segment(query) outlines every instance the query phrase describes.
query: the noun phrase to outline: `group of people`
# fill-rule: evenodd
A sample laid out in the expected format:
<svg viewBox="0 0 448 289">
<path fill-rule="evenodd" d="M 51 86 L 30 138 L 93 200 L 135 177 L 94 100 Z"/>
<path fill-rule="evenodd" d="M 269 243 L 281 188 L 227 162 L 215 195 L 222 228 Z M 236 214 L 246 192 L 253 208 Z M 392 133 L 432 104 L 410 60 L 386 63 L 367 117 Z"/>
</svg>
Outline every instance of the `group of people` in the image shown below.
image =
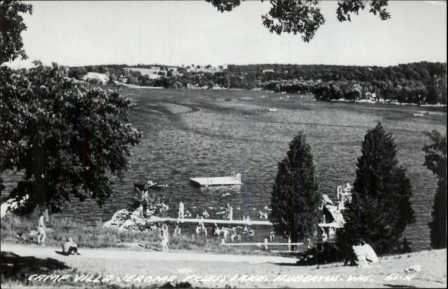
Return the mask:
<svg viewBox="0 0 448 289">
<path fill-rule="evenodd" d="M 216 215 L 224 215 L 224 219 L 232 221 L 234 216 L 233 212 L 233 208 L 228 202 L 224 210 L 216 212 Z M 192 216 L 191 212 L 185 209 L 185 205 L 181 200 L 178 205 L 178 219 L 183 220 L 181 219 L 193 217 Z M 261 210 L 258 211 L 258 215 L 259 219 L 268 219 L 269 215 L 269 211 L 272 210 L 266 206 L 265 205 L 264 210 L 265 211 Z M 204 208 L 200 216 L 198 213 L 195 218 L 198 219 L 203 218 L 207 219 L 210 217 L 210 213 Z M 250 221 L 250 216 L 248 215 L 243 217 L 244 220 Z"/>
<path fill-rule="evenodd" d="M 240 226 L 236 227 L 220 227 L 215 224 L 213 234 L 218 237 L 221 237 L 222 243 L 226 242 L 230 240 L 232 242 L 236 241 L 240 241 L 244 238 L 243 237 L 247 238 L 251 238 L 255 237 L 255 230 L 246 226 L 245 225 L 243 229 L 242 230 Z"/>
<path fill-rule="evenodd" d="M 193 216 L 189 210 L 185 210 L 185 206 L 183 202 L 181 201 L 179 202 L 178 215 L 178 219 L 180 219 L 189 218 Z"/>
<path fill-rule="evenodd" d="M 142 207 L 142 216 L 146 218 L 151 215 L 166 216 L 169 210 L 169 206 L 166 204 L 164 202 L 160 196 L 156 196 L 154 192 L 149 193 L 149 189 L 155 185 L 155 183 L 149 180 L 146 184 L 135 184 L 134 186 L 137 192 L 140 196 L 140 203 Z"/>
<path fill-rule="evenodd" d="M 156 196 L 154 192 L 149 193 L 151 188 L 155 184 L 151 181 L 146 182 L 148 183 L 135 184 L 135 189 L 139 194 L 143 217 L 150 215 L 166 216 L 169 210 L 169 206 L 163 202 L 161 196 Z M 255 231 L 247 226 L 240 228 L 235 227 L 231 228 L 214 226 L 210 233 L 203 222 L 199 222 L 196 226 L 193 236 L 203 236 L 207 237 L 210 235 L 221 236 L 223 241 L 238 241 L 242 240 L 244 236 L 251 238 L 255 236 Z M 181 200 L 178 205 L 178 212 L 177 216 L 179 220 L 176 225 L 173 231 L 173 236 L 180 236 L 182 232 L 180 224 L 184 218 L 191 218 L 192 214 L 186 207 L 184 203 Z M 164 251 L 168 250 L 169 236 L 169 227 L 165 224 L 160 228 L 161 246 Z M 228 202 L 222 213 L 225 220 L 233 220 L 234 214 L 233 208 Z M 204 208 L 200 214 L 195 215 L 197 219 L 210 219 L 210 213 Z M 268 213 L 266 212 L 259 211 L 259 217 L 263 219 L 268 219 Z M 250 222 L 250 217 L 245 215 L 244 220 Z M 270 234 L 269 239 L 273 241 L 274 235 Z"/>
<path fill-rule="evenodd" d="M 190 211 L 185 209 L 185 204 L 181 201 L 180 200 L 178 207 L 178 219 L 190 218 L 192 215 Z M 228 204 L 227 203 L 226 210 L 224 211 L 225 217 L 228 220 L 233 220 L 233 208 Z M 198 213 L 195 218 L 198 219 L 203 218 L 207 219 L 211 216 L 207 209 L 204 208 L 200 216 Z"/>
</svg>

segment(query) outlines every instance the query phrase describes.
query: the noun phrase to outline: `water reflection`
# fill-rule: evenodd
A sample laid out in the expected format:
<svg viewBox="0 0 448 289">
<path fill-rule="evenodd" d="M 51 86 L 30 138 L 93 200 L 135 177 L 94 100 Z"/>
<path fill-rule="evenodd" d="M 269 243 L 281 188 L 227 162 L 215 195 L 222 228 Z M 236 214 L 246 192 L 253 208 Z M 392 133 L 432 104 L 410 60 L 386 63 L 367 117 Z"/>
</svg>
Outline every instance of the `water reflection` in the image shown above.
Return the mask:
<svg viewBox="0 0 448 289">
<path fill-rule="evenodd" d="M 223 197 L 232 196 L 232 194 L 240 194 L 241 192 L 242 185 L 231 185 L 229 186 L 211 186 L 205 187 L 207 186 L 202 186 L 198 187 L 198 188 L 201 193 L 208 194 L 214 194 L 211 196 L 215 197 L 219 196 Z"/>
</svg>

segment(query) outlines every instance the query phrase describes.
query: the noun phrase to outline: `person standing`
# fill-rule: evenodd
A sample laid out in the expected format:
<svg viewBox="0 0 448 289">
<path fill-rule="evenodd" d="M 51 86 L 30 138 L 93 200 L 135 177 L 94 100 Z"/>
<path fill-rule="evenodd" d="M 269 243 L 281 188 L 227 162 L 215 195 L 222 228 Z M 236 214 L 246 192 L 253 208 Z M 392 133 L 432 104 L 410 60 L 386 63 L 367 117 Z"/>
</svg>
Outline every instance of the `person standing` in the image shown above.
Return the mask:
<svg viewBox="0 0 448 289">
<path fill-rule="evenodd" d="M 179 203 L 179 205 L 178 218 L 180 219 L 184 219 L 184 204 L 181 200 Z"/>
<path fill-rule="evenodd" d="M 207 228 L 206 228 L 204 223 L 202 222 L 200 222 L 201 230 L 205 237 L 207 238 L 208 234 Z M 200 218 L 203 219 L 203 217 Z"/>
<path fill-rule="evenodd" d="M 146 218 L 147 216 L 148 204 L 149 198 L 149 194 L 148 189 L 145 185 L 141 194 L 142 212 L 143 217 Z"/>
<path fill-rule="evenodd" d="M 352 199 L 352 195 L 351 192 L 353 187 L 352 186 L 350 183 L 346 183 L 346 185 L 344 189 L 345 198 L 347 198 L 343 201 L 350 203 L 351 203 Z"/>
<path fill-rule="evenodd" d="M 41 211 L 39 215 L 37 230 L 38 232 L 37 241 L 38 245 L 43 245 L 45 244 L 46 236 L 46 230 L 45 219 L 45 215 L 43 211 Z"/>
<path fill-rule="evenodd" d="M 161 239 L 162 251 L 166 252 L 170 249 L 168 248 L 169 238 L 169 229 L 167 224 L 163 224 L 162 226 L 161 233 Z"/>
<path fill-rule="evenodd" d="M 271 242 L 273 242 L 275 237 L 275 233 L 272 231 L 270 231 L 269 236 L 270 243 Z"/>
<path fill-rule="evenodd" d="M 231 204 L 227 204 L 227 216 L 228 220 L 233 220 L 233 210 L 232 206 L 229 205 Z"/>
<path fill-rule="evenodd" d="M 177 223 L 175 228 L 173 234 L 174 237 L 182 235 L 181 234 L 181 229 L 179 225 L 179 223 Z"/>
<path fill-rule="evenodd" d="M 169 210 L 169 206 L 165 203 L 163 202 L 165 201 L 161 201 L 160 204 L 160 215 L 163 217 L 167 217 L 168 212 Z"/>
</svg>

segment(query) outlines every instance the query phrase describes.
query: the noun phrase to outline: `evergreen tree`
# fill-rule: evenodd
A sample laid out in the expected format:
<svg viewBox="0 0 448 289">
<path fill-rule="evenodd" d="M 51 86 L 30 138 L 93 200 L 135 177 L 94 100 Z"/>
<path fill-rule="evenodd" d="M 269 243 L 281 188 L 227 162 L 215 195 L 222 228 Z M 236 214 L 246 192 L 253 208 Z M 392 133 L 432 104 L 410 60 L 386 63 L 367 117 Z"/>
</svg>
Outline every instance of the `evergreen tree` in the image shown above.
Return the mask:
<svg viewBox="0 0 448 289">
<path fill-rule="evenodd" d="M 429 223 L 431 240 L 431 247 L 437 249 L 442 248 L 446 248 L 447 238 L 447 191 L 447 146 L 446 135 L 442 136 L 438 131 L 432 131 L 431 133 L 427 133 L 432 142 L 431 144 L 424 146 L 423 150 L 425 153 L 425 161 L 424 165 L 438 177 L 437 190 L 435 195 L 432 216 L 433 220 Z"/>
<path fill-rule="evenodd" d="M 278 165 L 278 171 L 273 190 L 271 200 L 272 211 L 270 217 L 270 219 L 274 226 L 276 233 L 284 237 L 290 237 L 292 242 L 296 242 L 301 239 L 312 237 L 317 228 L 320 215 L 319 207 L 321 200 L 321 196 L 318 190 L 318 185 L 314 175 L 314 168 L 313 159 L 310 146 L 306 142 L 305 133 L 301 132 L 291 141 L 287 155 Z"/>
<path fill-rule="evenodd" d="M 379 255 L 391 252 L 397 248 L 401 237 L 407 225 L 415 221 L 414 212 L 410 203 L 412 192 L 410 181 L 407 177 L 404 168 L 399 166 L 396 156 L 396 147 L 392 135 L 386 132 L 380 123 L 373 129 L 368 131 L 362 144 L 362 154 L 358 159 L 356 177 L 354 184 L 352 202 L 344 212 L 345 226 L 337 232 L 337 245 L 347 254 L 356 240 L 362 239 L 372 245 Z"/>
</svg>

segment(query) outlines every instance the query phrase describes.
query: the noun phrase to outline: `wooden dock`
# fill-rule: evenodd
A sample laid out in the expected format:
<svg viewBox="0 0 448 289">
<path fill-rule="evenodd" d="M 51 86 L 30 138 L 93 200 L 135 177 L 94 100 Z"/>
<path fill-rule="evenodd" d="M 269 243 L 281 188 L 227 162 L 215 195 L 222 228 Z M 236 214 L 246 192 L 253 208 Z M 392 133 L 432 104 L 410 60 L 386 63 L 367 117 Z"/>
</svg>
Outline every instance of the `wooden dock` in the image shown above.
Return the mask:
<svg viewBox="0 0 448 289">
<path fill-rule="evenodd" d="M 305 244 L 303 243 L 298 243 L 300 242 L 294 243 L 290 243 L 270 242 L 272 243 L 266 242 L 268 243 L 262 242 L 255 242 L 245 243 L 241 242 L 241 243 L 236 242 L 234 243 L 224 243 L 221 245 L 230 246 L 302 246 Z"/>
<path fill-rule="evenodd" d="M 169 217 L 161 217 L 153 216 L 148 219 L 149 222 L 153 222 L 155 223 L 159 222 L 180 223 L 180 224 L 185 223 L 201 223 L 208 224 L 231 225 L 237 225 L 258 226 L 272 226 L 272 223 L 268 221 L 256 220 L 236 220 L 214 219 L 207 219 L 189 218 L 185 218 L 181 219 Z"/>
</svg>

